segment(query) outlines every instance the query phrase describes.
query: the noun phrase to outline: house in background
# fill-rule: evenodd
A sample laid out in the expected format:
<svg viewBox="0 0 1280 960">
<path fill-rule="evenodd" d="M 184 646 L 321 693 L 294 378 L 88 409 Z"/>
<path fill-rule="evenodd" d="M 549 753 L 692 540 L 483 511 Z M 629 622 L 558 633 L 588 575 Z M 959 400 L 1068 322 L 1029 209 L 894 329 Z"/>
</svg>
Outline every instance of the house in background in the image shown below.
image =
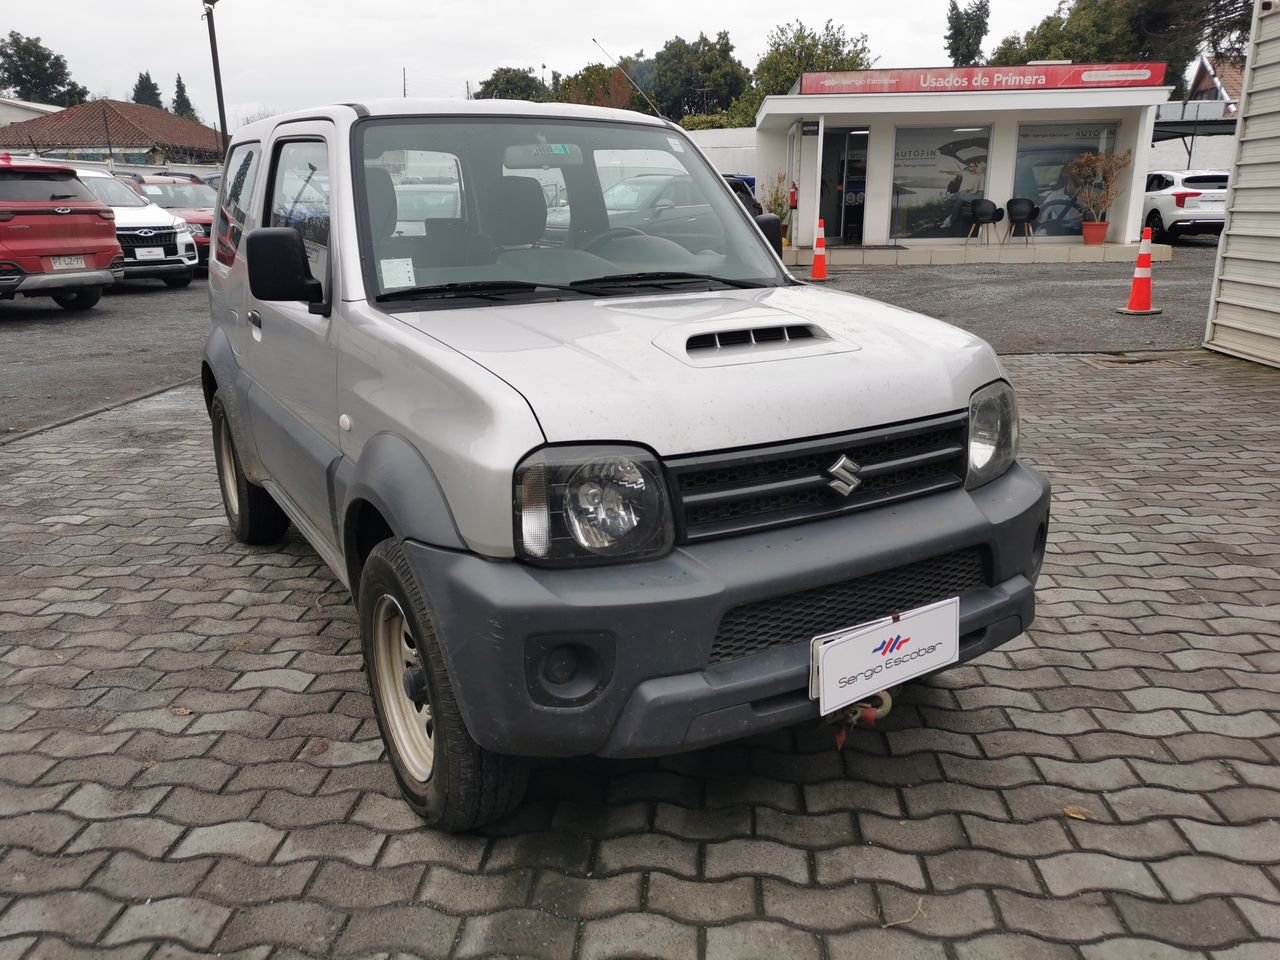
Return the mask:
<svg viewBox="0 0 1280 960">
<path fill-rule="evenodd" d="M 60 111 L 63 107 L 10 98 L 0 97 L 0 127 L 37 118 Z"/>
<path fill-rule="evenodd" d="M 1187 101 L 1220 101 L 1224 103 L 1224 116 L 1233 116 L 1237 115 L 1243 84 L 1243 65 L 1224 59 L 1202 56 L 1198 62 L 1194 76 L 1188 90 Z"/>
<path fill-rule="evenodd" d="M 151 106 L 104 99 L 90 101 L 38 117 L 0 127 L 0 151 L 26 152 L 35 151 L 46 158 L 87 161 L 113 161 L 138 164 L 160 164 L 171 162 L 193 164 L 222 162 L 220 135 L 212 128 Z"/>
</svg>

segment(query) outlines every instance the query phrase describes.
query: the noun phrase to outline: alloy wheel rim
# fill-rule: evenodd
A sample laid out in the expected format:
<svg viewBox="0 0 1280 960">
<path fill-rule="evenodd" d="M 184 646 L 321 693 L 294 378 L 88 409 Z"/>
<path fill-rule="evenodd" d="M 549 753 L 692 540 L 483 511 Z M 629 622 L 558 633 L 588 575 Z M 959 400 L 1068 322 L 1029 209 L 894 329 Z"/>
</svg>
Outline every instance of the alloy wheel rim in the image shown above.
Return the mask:
<svg viewBox="0 0 1280 960">
<path fill-rule="evenodd" d="M 385 593 L 377 601 L 373 609 L 374 671 L 389 734 L 408 774 L 416 781 L 425 782 L 430 779 L 434 765 L 434 722 L 425 680 L 425 668 L 408 622 L 398 601 Z M 415 674 L 420 680 L 420 699 L 413 698 L 407 688 L 406 677 Z"/>
<path fill-rule="evenodd" d="M 236 481 L 234 453 L 229 426 L 224 417 L 221 422 L 219 432 L 220 459 L 219 472 L 224 503 L 233 520 L 238 520 L 239 510 L 238 485 Z"/>
</svg>

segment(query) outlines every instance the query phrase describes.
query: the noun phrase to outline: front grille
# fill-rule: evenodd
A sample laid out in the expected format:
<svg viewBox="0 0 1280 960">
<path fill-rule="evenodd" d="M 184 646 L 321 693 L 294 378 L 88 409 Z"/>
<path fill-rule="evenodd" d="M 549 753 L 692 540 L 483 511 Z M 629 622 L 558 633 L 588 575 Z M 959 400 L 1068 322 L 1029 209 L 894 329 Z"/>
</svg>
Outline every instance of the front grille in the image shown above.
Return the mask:
<svg viewBox="0 0 1280 960">
<path fill-rule="evenodd" d="M 676 458 L 665 461 L 674 486 L 677 533 L 682 542 L 725 536 L 852 512 L 961 485 L 966 469 L 967 414 L 959 413 L 845 435 L 728 453 Z M 856 464 L 856 486 L 846 496 L 833 487 L 833 467 L 842 456 Z"/>
<path fill-rule="evenodd" d="M 140 236 L 134 231 L 117 231 L 117 237 L 122 247 L 147 247 L 176 245 L 176 230 L 157 230 L 150 236 Z"/>
<path fill-rule="evenodd" d="M 811 641 L 814 637 L 964 594 L 987 585 L 985 551 L 975 547 L 881 572 L 733 608 L 722 617 L 711 651 L 710 663 L 723 662 L 788 644 Z"/>
</svg>

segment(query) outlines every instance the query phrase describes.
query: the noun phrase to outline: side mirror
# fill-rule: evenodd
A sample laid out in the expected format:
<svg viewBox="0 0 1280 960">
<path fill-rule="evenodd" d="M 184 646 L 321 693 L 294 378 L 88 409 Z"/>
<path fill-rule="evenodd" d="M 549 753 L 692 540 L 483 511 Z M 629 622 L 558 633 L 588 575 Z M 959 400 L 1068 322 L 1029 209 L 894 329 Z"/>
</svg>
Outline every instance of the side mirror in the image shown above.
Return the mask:
<svg viewBox="0 0 1280 960">
<path fill-rule="evenodd" d="M 659 216 L 670 210 L 675 209 L 676 203 L 671 198 L 660 198 L 653 205 L 654 216 Z"/>
<path fill-rule="evenodd" d="M 321 283 L 312 276 L 302 237 L 293 227 L 261 227 L 248 232 L 246 240 L 246 257 L 250 290 L 255 299 L 263 301 L 301 301 L 311 305 L 323 302 L 323 289 Z"/>
<path fill-rule="evenodd" d="M 755 216 L 754 219 L 757 225 L 777 254 L 781 257 L 783 252 L 782 239 L 782 227 L 780 218 L 776 215 L 771 213 L 763 213 Z"/>
</svg>

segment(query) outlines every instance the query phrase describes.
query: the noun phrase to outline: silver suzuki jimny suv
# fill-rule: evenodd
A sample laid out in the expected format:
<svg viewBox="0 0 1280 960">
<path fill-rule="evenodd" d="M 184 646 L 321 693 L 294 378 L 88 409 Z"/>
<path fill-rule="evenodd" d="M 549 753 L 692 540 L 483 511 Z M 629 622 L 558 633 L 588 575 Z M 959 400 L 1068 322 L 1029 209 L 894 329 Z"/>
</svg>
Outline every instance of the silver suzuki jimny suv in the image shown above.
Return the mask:
<svg viewBox="0 0 1280 960">
<path fill-rule="evenodd" d="M 1029 628 L 1048 526 L 1049 484 L 1017 461 L 1016 397 L 996 356 L 982 340 L 924 316 L 796 281 L 782 265 L 777 218 L 751 216 L 679 126 L 630 112 L 557 104 L 396 100 L 330 106 L 253 123 L 238 130 L 227 156 L 209 266 L 212 330 L 201 366 L 223 503 L 234 537 L 249 544 L 277 541 L 292 522 L 355 597 L 370 691 L 389 759 L 409 804 L 434 827 L 463 830 L 504 814 L 521 800 L 529 757 L 633 757 L 675 753 L 856 708 L 878 692 L 992 649 Z"/>
</svg>

